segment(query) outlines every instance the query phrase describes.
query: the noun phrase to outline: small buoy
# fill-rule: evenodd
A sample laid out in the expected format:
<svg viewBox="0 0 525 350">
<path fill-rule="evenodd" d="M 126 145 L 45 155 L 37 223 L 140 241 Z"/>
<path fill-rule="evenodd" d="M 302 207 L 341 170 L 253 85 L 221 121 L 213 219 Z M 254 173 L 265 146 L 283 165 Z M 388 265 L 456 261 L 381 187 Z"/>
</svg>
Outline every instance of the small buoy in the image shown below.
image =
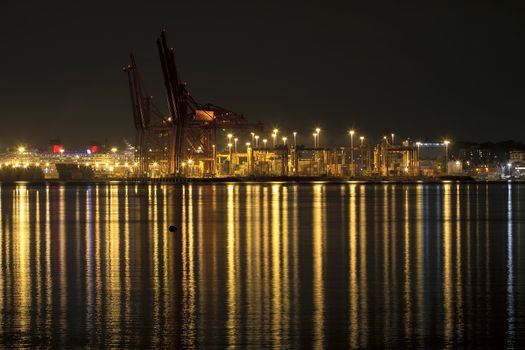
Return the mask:
<svg viewBox="0 0 525 350">
<path fill-rule="evenodd" d="M 169 228 L 168 228 L 170 232 L 174 232 L 178 229 L 176 227 L 172 225 L 173 226 L 169 226 Z"/>
</svg>

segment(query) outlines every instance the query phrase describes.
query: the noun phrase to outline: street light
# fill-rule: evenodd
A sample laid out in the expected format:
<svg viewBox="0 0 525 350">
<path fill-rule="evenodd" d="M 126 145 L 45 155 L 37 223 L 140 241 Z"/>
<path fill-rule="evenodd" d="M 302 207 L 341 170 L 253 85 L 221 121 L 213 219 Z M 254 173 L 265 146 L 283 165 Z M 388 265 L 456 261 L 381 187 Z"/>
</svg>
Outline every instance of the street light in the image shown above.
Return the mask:
<svg viewBox="0 0 525 350">
<path fill-rule="evenodd" d="M 252 145 L 255 141 L 255 133 L 253 132 L 251 132 L 251 139 Z"/>
<path fill-rule="evenodd" d="M 353 154 L 354 148 L 353 139 L 355 131 L 354 130 L 350 130 L 349 132 L 350 136 L 350 140 L 351 156 L 351 161 L 352 165 L 354 161 L 354 152 Z"/>
<path fill-rule="evenodd" d="M 259 135 L 256 135 L 254 136 L 255 140 L 255 147 L 258 148 L 259 146 Z"/>
<path fill-rule="evenodd" d="M 25 147 L 21 146 L 19 147 L 18 148 L 18 152 L 20 153 L 24 153 L 25 151 Z"/>
<path fill-rule="evenodd" d="M 273 147 L 275 147 L 276 139 L 276 137 L 277 135 L 275 131 L 272 135 L 273 141 Z"/>
<path fill-rule="evenodd" d="M 293 132 L 294 142 L 294 146 L 296 149 L 297 143 L 297 132 Z"/>
<path fill-rule="evenodd" d="M 364 136 L 360 136 L 360 146 L 363 147 L 364 143 L 365 136 L 364 138 Z"/>
<path fill-rule="evenodd" d="M 314 148 L 317 148 L 317 138 L 318 134 L 316 133 L 311 134 L 313 135 L 314 139 Z"/>
<path fill-rule="evenodd" d="M 391 135 L 392 141 L 392 145 L 394 145 L 394 139 L 395 135 L 393 132 Z"/>
<path fill-rule="evenodd" d="M 227 135 L 228 141 L 228 143 L 231 143 L 231 140 L 233 136 L 231 133 Z"/>
<path fill-rule="evenodd" d="M 445 168 L 447 171 L 448 167 L 448 146 L 450 143 L 450 141 L 448 140 L 444 140 L 443 142 L 445 146 L 446 160 Z"/>
<path fill-rule="evenodd" d="M 263 144 L 265 149 L 267 144 L 267 139 L 263 139 Z"/>
<path fill-rule="evenodd" d="M 282 137 L 283 145 L 286 146 L 287 137 Z"/>
<path fill-rule="evenodd" d="M 317 134 L 317 146 L 320 147 L 320 133 L 321 129 L 320 128 L 316 128 L 315 130 Z"/>
<path fill-rule="evenodd" d="M 234 153 L 237 153 L 237 148 L 238 138 L 234 138 Z"/>
</svg>

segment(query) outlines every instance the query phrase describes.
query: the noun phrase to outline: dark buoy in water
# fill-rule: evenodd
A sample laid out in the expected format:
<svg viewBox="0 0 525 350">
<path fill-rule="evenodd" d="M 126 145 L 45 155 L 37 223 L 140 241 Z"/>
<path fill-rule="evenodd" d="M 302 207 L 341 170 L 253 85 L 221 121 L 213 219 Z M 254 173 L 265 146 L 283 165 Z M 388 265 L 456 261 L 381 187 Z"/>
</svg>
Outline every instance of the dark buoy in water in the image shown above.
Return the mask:
<svg viewBox="0 0 525 350">
<path fill-rule="evenodd" d="M 170 232 L 174 232 L 178 229 L 174 226 L 172 225 L 171 226 L 170 225 L 168 229 Z"/>
</svg>

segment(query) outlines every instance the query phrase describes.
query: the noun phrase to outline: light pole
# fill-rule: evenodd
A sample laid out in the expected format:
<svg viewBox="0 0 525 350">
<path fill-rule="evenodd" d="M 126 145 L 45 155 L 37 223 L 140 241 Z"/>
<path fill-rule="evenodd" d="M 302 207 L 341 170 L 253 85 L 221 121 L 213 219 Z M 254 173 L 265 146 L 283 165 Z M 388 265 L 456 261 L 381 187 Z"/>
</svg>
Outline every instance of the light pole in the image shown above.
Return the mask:
<svg viewBox="0 0 525 350">
<path fill-rule="evenodd" d="M 314 139 L 314 148 L 317 148 L 317 138 L 318 134 L 316 133 L 311 134 L 313 135 Z"/>
<path fill-rule="evenodd" d="M 250 142 L 246 142 L 246 152 L 247 156 L 248 170 L 248 174 L 251 175 L 251 162 L 252 164 L 250 148 L 251 143 Z"/>
<path fill-rule="evenodd" d="M 294 142 L 294 148 L 298 147 L 297 146 L 297 132 L 293 132 Z"/>
<path fill-rule="evenodd" d="M 233 147 L 232 143 L 228 143 L 229 155 L 229 170 L 228 172 L 230 176 L 232 173 L 232 145 Z"/>
<path fill-rule="evenodd" d="M 255 135 L 254 137 L 255 141 L 255 147 L 258 148 L 259 146 L 259 135 Z"/>
<path fill-rule="evenodd" d="M 228 142 L 228 143 L 232 143 L 231 142 L 233 136 L 230 132 L 230 134 L 227 134 Z"/>
<path fill-rule="evenodd" d="M 234 153 L 237 153 L 237 148 L 238 138 L 234 138 Z"/>
<path fill-rule="evenodd" d="M 212 146 L 212 156 L 213 158 L 212 163 L 213 175 L 216 175 L 217 170 L 216 161 L 217 157 L 216 156 L 216 146 L 214 143 Z"/>
<path fill-rule="evenodd" d="M 320 133 L 321 129 L 320 128 L 316 128 L 317 138 L 317 147 L 320 147 Z"/>
<path fill-rule="evenodd" d="M 286 146 L 287 137 L 282 137 L 283 145 Z"/>
<path fill-rule="evenodd" d="M 394 145 L 394 139 L 395 135 L 393 132 L 391 135 L 392 141 L 392 145 Z"/>
<path fill-rule="evenodd" d="M 266 148 L 267 144 L 267 139 L 263 139 L 263 147 Z"/>
<path fill-rule="evenodd" d="M 251 139 L 252 137 L 251 143 L 254 144 L 255 140 L 255 133 L 253 132 L 251 132 Z"/>
<path fill-rule="evenodd" d="M 364 163 L 363 159 L 364 159 L 363 151 L 364 145 L 364 141 L 365 137 L 364 136 L 360 136 L 360 162 L 359 160 L 360 165 L 359 165 L 362 172 L 363 163 Z"/>
<path fill-rule="evenodd" d="M 445 169 L 448 174 L 448 146 L 450 143 L 450 141 L 448 140 L 444 140 L 444 142 L 443 142 L 445 146 L 446 159 L 445 168 Z"/>
<path fill-rule="evenodd" d="M 420 167 L 420 160 L 419 162 L 420 154 L 420 147 L 422 143 L 418 141 L 416 142 L 417 150 L 417 165 L 418 173 L 419 175 Z"/>
<path fill-rule="evenodd" d="M 351 162 L 353 165 L 354 161 L 354 146 L 353 139 L 355 131 L 354 130 L 350 130 L 349 132 L 350 136 L 350 140 L 351 156 Z"/>
<path fill-rule="evenodd" d="M 272 135 L 273 141 L 273 147 L 275 147 L 276 142 L 276 138 L 277 134 L 274 132 Z"/>
</svg>

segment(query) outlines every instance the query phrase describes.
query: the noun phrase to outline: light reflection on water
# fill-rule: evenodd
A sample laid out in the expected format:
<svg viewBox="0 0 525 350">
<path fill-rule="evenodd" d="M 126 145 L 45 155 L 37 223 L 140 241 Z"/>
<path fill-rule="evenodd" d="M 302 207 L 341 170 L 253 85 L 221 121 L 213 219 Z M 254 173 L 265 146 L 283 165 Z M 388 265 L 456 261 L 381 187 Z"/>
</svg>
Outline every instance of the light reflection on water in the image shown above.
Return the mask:
<svg viewBox="0 0 525 350">
<path fill-rule="evenodd" d="M 180 187 L 153 185 L 34 186 L 26 184 L 0 186 L 0 346 L 172 347 L 187 348 L 247 348 L 447 347 L 468 346 L 487 347 L 517 346 L 525 340 L 524 224 L 524 186 L 519 184 L 365 185 L 353 183 L 346 185 L 310 184 L 276 184 L 189 185 Z M 175 224 L 179 230 L 169 234 L 167 226 Z"/>
</svg>

